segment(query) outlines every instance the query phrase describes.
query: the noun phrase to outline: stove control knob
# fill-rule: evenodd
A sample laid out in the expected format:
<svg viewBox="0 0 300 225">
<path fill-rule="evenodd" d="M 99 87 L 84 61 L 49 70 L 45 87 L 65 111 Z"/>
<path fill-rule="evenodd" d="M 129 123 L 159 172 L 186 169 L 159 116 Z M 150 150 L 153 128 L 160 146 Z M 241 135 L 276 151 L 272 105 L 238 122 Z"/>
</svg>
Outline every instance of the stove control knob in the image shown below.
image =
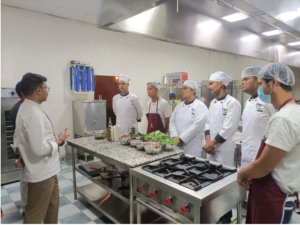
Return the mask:
<svg viewBox="0 0 300 225">
<path fill-rule="evenodd" d="M 150 196 L 153 198 L 155 198 L 158 193 L 158 190 L 156 189 L 150 193 Z"/>
<path fill-rule="evenodd" d="M 166 205 L 170 205 L 173 201 L 173 197 L 172 196 L 168 196 L 167 199 L 166 197 L 164 201 Z"/>
<path fill-rule="evenodd" d="M 143 190 L 143 186 L 142 185 L 138 185 L 138 191 L 142 192 L 141 191 Z"/>
<path fill-rule="evenodd" d="M 180 207 L 180 211 L 183 213 L 185 213 L 189 211 L 189 207 L 188 204 L 184 204 L 184 205 Z"/>
</svg>

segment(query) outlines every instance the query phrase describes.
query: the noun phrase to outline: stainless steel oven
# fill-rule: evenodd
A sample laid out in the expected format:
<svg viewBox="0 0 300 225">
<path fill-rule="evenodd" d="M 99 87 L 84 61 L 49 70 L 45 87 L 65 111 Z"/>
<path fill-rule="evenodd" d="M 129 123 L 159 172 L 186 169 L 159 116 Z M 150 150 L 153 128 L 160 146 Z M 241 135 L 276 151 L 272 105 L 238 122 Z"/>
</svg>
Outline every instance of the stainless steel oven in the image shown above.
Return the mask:
<svg viewBox="0 0 300 225">
<path fill-rule="evenodd" d="M 21 170 L 14 166 L 14 162 L 18 157 L 10 146 L 13 142 L 13 138 L 14 130 L 11 120 L 10 115 L 10 111 L 17 102 L 18 102 L 19 98 L 16 93 L 14 88 L 2 88 L 1 91 L 1 184 L 3 184 L 15 181 L 20 180 Z"/>
</svg>

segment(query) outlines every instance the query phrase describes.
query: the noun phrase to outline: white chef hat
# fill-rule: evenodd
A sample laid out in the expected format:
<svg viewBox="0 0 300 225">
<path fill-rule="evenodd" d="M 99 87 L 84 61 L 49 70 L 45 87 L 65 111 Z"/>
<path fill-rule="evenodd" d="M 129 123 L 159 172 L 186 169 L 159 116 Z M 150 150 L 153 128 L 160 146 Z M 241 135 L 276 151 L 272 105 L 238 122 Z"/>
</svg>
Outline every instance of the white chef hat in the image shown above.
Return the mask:
<svg viewBox="0 0 300 225">
<path fill-rule="evenodd" d="M 159 90 L 160 88 L 160 83 L 153 81 L 149 82 L 148 81 L 147 85 L 150 84 L 154 86 L 155 88 Z"/>
<path fill-rule="evenodd" d="M 262 68 L 260 67 L 246 67 L 242 72 L 242 78 L 248 77 L 251 76 L 257 77 L 257 75 Z"/>
<path fill-rule="evenodd" d="M 232 77 L 231 77 L 225 73 L 221 71 L 218 71 L 214 73 L 210 76 L 209 81 L 212 81 L 221 82 L 221 80 L 226 87 L 232 80 Z"/>
<path fill-rule="evenodd" d="M 119 77 L 119 81 L 125 81 L 126 83 L 130 83 L 128 82 L 132 79 L 128 76 L 123 74 L 120 74 Z"/>
<path fill-rule="evenodd" d="M 193 89 L 195 89 L 196 93 L 198 90 L 198 85 L 195 81 L 191 80 L 187 80 L 182 84 L 188 86 Z"/>
<path fill-rule="evenodd" d="M 277 62 L 275 63 L 271 63 L 266 66 L 262 68 L 258 75 L 259 78 L 268 79 L 276 78 L 278 82 L 284 84 L 288 86 L 293 86 L 295 83 L 295 78 L 294 74 L 290 68 L 284 64 Z"/>
</svg>

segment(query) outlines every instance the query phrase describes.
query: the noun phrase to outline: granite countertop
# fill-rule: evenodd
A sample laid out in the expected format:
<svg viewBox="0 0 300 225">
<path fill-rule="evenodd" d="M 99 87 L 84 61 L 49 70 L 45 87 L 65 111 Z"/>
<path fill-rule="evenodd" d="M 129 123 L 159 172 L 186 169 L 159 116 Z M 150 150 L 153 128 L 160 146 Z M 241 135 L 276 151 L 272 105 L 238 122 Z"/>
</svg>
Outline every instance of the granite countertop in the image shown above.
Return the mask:
<svg viewBox="0 0 300 225">
<path fill-rule="evenodd" d="M 101 155 L 111 159 L 127 165 L 132 168 L 135 167 L 152 162 L 165 158 L 169 157 L 183 153 L 183 150 L 176 149 L 173 151 L 161 151 L 159 154 L 153 155 L 148 154 L 144 151 L 140 151 L 135 148 L 131 147 L 128 145 L 125 146 L 120 144 L 119 142 L 107 142 L 106 139 L 99 140 L 95 140 L 95 139 L 92 135 L 91 137 L 77 138 L 78 139 L 68 140 L 67 143 L 74 147 L 79 147 L 83 149 L 94 152 L 99 155 L 100 160 L 101 159 Z"/>
</svg>

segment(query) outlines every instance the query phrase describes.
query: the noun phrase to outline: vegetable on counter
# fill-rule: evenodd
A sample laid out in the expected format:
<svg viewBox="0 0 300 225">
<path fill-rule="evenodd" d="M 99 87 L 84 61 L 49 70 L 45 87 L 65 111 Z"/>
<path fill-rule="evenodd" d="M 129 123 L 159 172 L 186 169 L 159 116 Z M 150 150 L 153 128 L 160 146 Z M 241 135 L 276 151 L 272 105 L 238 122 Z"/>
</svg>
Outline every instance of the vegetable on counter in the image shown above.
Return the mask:
<svg viewBox="0 0 300 225">
<path fill-rule="evenodd" d="M 164 133 L 163 133 L 158 130 L 158 131 L 153 132 L 149 134 L 146 134 L 145 136 L 145 140 L 160 141 L 164 139 L 169 139 L 169 136 Z"/>
<path fill-rule="evenodd" d="M 139 131 L 139 133 L 132 135 L 135 137 L 145 137 L 147 135 L 143 134 L 142 135 Z"/>
<path fill-rule="evenodd" d="M 161 140 L 161 143 L 166 144 L 177 144 L 179 141 L 173 138 L 169 138 L 171 139 L 165 139 Z"/>
</svg>

